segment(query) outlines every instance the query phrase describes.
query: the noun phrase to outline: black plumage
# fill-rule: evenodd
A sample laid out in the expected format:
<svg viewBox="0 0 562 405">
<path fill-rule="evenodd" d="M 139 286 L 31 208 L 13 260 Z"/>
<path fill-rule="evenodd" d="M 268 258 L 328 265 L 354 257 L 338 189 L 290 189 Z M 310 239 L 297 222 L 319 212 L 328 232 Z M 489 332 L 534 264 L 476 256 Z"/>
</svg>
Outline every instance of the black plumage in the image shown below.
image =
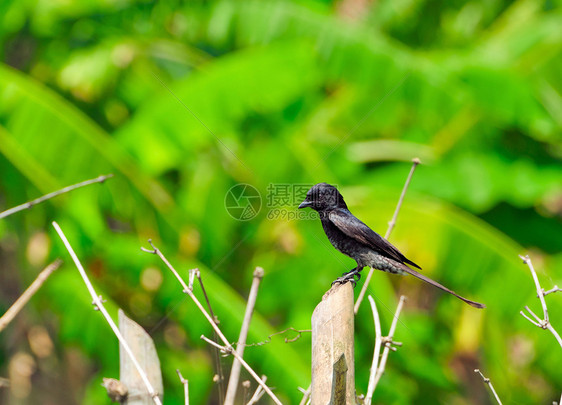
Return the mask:
<svg viewBox="0 0 562 405">
<path fill-rule="evenodd" d="M 323 228 L 331 244 L 340 252 L 354 259 L 358 266 L 335 281 L 341 283 L 349 281 L 355 282 L 356 274 L 360 279 L 360 271 L 365 267 L 371 267 L 394 274 L 410 274 L 434 286 L 455 296 L 470 305 L 477 308 L 484 308 L 485 305 L 464 298 L 448 288 L 408 267 L 408 265 L 421 269 L 421 267 L 407 258 L 393 245 L 353 215 L 348 209 L 343 197 L 335 187 L 326 183 L 319 183 L 312 187 L 308 192 L 305 200 L 300 204 L 299 208 L 309 207 L 317 211 L 320 217 Z"/>
</svg>

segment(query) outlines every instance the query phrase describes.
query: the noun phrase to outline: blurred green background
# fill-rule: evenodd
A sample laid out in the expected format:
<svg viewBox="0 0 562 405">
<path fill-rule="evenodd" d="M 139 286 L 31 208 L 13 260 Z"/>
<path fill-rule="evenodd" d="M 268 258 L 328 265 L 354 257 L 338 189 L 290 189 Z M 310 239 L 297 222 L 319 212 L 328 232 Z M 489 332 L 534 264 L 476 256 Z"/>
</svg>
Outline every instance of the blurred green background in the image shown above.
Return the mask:
<svg viewBox="0 0 562 405">
<path fill-rule="evenodd" d="M 353 213 L 384 235 L 414 156 L 421 158 L 391 240 L 431 277 L 489 308 L 479 311 L 412 278 L 375 273 L 369 290 L 380 308 L 384 332 L 388 327 L 400 293 L 409 297 L 394 338 L 405 345 L 392 355 L 375 395 L 376 404 L 491 404 L 489 391 L 472 369 L 482 368 L 506 403 L 545 404 L 560 399 L 562 352 L 551 334 L 530 324 L 517 313 L 527 304 L 541 313 L 531 275 L 516 255 L 530 253 L 544 288 L 562 283 L 562 12 L 560 1 L 436 1 L 421 0 L 263 1 L 3 0 L 0 5 L 0 211 L 73 183 L 110 172 L 116 176 L 105 184 L 81 189 L 0 221 L 0 313 L 4 312 L 49 261 L 60 256 L 66 261 L 0 337 L 0 376 L 11 379 L 11 389 L 0 388 L 1 404 L 108 404 L 101 377 L 118 377 L 117 342 L 98 312 L 93 312 L 86 289 L 49 222 L 58 220 L 114 316 L 119 306 L 153 335 L 163 367 L 166 404 L 183 404 L 183 392 L 175 371 L 178 367 L 190 382 L 191 404 L 220 404 L 212 350 L 198 336 L 213 336 L 209 326 L 158 259 L 139 250 L 151 237 L 183 275 L 198 266 L 223 330 L 232 341 L 236 341 L 255 265 L 266 269 L 248 342 L 263 342 L 269 334 L 286 328 L 309 329 L 311 313 L 334 278 L 355 265 L 331 247 L 312 213 L 296 220 L 297 188 L 323 181 L 338 185 Z M 246 358 L 259 374 L 263 373 L 284 403 L 299 403 L 298 388 L 310 384 L 310 334 L 288 345 L 278 335 L 267 345 L 246 348 Z M 367 303 L 356 317 L 356 373 L 358 394 L 366 392 L 375 332 Z M 260 213 L 246 222 L 233 218 L 224 207 L 228 190 L 240 182 L 254 186 L 263 198 Z M 552 324 L 562 333 L 562 294 L 547 296 Z M 270 186 L 288 186 L 291 198 L 269 204 Z M 231 359 L 219 358 L 226 371 Z"/>
</svg>

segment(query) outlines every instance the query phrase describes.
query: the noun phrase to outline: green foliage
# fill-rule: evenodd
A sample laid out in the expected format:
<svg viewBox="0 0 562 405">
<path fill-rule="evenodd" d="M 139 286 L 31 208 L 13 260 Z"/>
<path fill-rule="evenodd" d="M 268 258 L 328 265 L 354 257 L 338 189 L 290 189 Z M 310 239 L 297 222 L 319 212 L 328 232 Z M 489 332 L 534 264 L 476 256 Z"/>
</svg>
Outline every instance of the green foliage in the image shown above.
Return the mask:
<svg viewBox="0 0 562 405">
<path fill-rule="evenodd" d="M 81 189 L 0 221 L 0 312 L 7 308 L 50 258 L 63 257 L 67 263 L 50 278 L 14 323 L 0 335 L 0 376 L 7 376 L 17 353 L 31 353 L 35 368 L 31 388 L 20 398 L 0 390 L 1 403 L 110 403 L 99 386 L 102 377 L 117 377 L 117 344 L 100 315 L 93 311 L 85 288 L 49 223 L 58 220 L 115 318 L 119 306 L 153 335 L 162 364 L 166 404 L 183 403 L 176 367 L 189 379 L 192 403 L 216 403 L 214 352 L 200 340 L 201 333 L 212 338 L 212 330 L 159 260 L 139 250 L 151 237 L 185 278 L 189 268 L 199 267 L 221 328 L 232 341 L 236 341 L 254 266 L 266 269 L 248 341 L 257 343 L 284 328 L 308 329 L 312 311 L 334 278 L 353 267 L 353 262 L 330 248 L 317 220 L 309 216 L 295 220 L 297 197 L 268 205 L 270 184 L 311 185 L 322 180 L 339 185 L 352 211 L 383 235 L 414 156 L 424 162 L 417 170 L 391 239 L 406 255 L 422 265 L 425 273 L 464 295 L 488 305 L 480 312 L 415 280 L 375 273 L 369 292 L 376 297 L 385 331 L 390 324 L 399 292 L 409 297 L 395 337 L 405 345 L 390 357 L 388 367 L 375 394 L 376 403 L 482 403 L 489 395 L 473 368 L 482 368 L 506 403 L 544 403 L 559 399 L 561 351 L 553 337 L 528 323 L 518 313 L 526 304 L 538 309 L 531 275 L 516 255 L 530 250 L 544 288 L 550 288 L 561 277 L 562 125 L 562 37 L 558 26 L 562 13 L 559 2 L 444 2 L 378 1 L 366 6 L 355 19 L 344 16 L 346 2 L 232 1 L 191 2 L 11 0 L 0 5 L 0 211 L 70 184 L 111 171 L 116 176 L 104 184 Z M 306 334 L 290 345 L 275 336 L 268 345 L 247 347 L 245 357 L 287 403 L 299 403 L 298 388 L 309 384 L 310 336 Z M 356 373 L 358 394 L 366 391 L 374 337 L 370 311 L 365 303 L 357 316 Z M 252 184 L 262 195 L 262 210 L 249 221 L 237 221 L 225 210 L 225 195 L 237 183 Z M 44 358 L 36 352 L 29 331 L 35 324 L 45 329 L 54 347 Z M 552 324 L 562 331 L 560 296 L 547 296 Z M 53 392 L 52 387 L 66 387 L 67 397 Z M 228 371 L 230 359 L 219 359 Z"/>
</svg>

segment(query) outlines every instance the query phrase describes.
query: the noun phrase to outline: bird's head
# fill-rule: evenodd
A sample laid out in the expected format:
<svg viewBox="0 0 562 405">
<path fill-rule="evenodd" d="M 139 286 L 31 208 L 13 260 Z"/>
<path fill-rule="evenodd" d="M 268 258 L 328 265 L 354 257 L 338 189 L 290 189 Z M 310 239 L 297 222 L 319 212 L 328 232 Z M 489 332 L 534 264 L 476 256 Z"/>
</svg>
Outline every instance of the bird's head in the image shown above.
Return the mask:
<svg viewBox="0 0 562 405">
<path fill-rule="evenodd" d="M 299 205 L 298 209 L 309 207 L 317 211 L 322 211 L 340 208 L 347 208 L 343 197 L 339 192 L 336 187 L 326 183 L 318 183 L 311 188 L 307 193 L 305 200 Z"/>
</svg>

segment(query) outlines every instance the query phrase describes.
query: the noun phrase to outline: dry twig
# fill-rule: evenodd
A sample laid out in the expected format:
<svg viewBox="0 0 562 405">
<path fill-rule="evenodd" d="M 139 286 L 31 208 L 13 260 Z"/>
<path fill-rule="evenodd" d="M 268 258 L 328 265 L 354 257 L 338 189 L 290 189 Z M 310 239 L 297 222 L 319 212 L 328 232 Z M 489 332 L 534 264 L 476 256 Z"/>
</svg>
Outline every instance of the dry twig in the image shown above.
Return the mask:
<svg viewBox="0 0 562 405">
<path fill-rule="evenodd" d="M 254 309 L 261 280 L 264 275 L 264 269 L 257 266 L 253 274 L 253 280 L 248 299 L 245 313 L 240 333 L 236 350 L 238 356 L 243 357 L 246 342 L 250 324 Z M 240 362 L 235 358 L 232 365 L 227 391 L 224 403 L 226 405 L 233 405 L 235 400 L 241 368 Z"/>
<path fill-rule="evenodd" d="M 306 405 L 310 403 L 311 387 L 310 385 L 306 390 L 298 388 L 300 389 L 303 394 L 303 397 L 300 402 L 299 405 Z"/>
<path fill-rule="evenodd" d="M 562 292 L 562 288 L 561 290 L 556 284 L 553 288 L 545 292 L 543 288 L 543 296 L 546 296 L 552 293 L 558 292 Z M 539 296 L 537 293 L 537 297 Z"/>
<path fill-rule="evenodd" d="M 104 317 L 131 360 L 144 383 L 154 403 L 158 405 L 163 405 L 157 393 L 154 389 L 147 376 L 145 371 L 141 367 L 133 353 L 127 342 L 123 337 L 121 333 L 104 306 L 101 297 L 96 292 L 79 260 L 63 232 L 57 223 L 53 222 L 52 224 L 72 258 L 89 292 L 92 297 L 94 306 L 95 309 L 100 311 Z"/>
<path fill-rule="evenodd" d="M 401 208 L 405 195 L 407 191 L 416 168 L 421 162 L 420 162 L 419 158 L 414 158 L 412 161 L 413 163 L 410 171 L 405 183 L 394 213 L 392 218 L 390 222 L 385 235 L 385 239 L 388 239 L 396 223 L 397 218 Z M 354 313 L 357 314 L 360 306 L 363 300 L 373 274 L 375 269 L 374 268 L 370 268 L 369 272 L 364 282 L 354 307 Z"/>
<path fill-rule="evenodd" d="M 205 289 L 200 270 L 198 268 L 189 270 L 189 283 L 188 288 L 193 291 L 193 286 L 195 278 L 199 279 L 198 280 L 208 308 L 209 313 L 214 321 L 217 325 L 220 323 L 217 316 L 213 312 L 211 304 Z M 219 355 L 220 354 L 213 350 L 213 359 L 215 367 L 217 373 L 214 380 L 217 384 L 218 390 L 219 402 L 222 403 L 224 402 L 224 398 L 223 394 L 224 388 L 224 374 L 222 364 Z M 215 332 L 214 337 L 215 341 L 219 339 Z"/>
<path fill-rule="evenodd" d="M 483 381 L 488 385 L 494 396 L 496 400 L 499 405 L 503 405 L 493 386 L 490 379 L 484 376 L 482 372 L 478 369 L 475 369 L 474 371 L 475 373 L 479 373 Z"/>
<path fill-rule="evenodd" d="M 546 292 L 544 290 L 541 286 L 529 255 L 524 256 L 520 255 L 520 257 L 526 265 L 527 264 L 531 272 L 535 285 L 537 291 L 537 295 L 541 303 L 543 311 L 543 320 L 539 317 L 527 306 L 525 306 L 525 310 L 535 319 L 532 319 L 522 311 L 519 313 L 530 322 L 536 326 L 550 331 L 562 348 L 562 339 L 559 333 L 557 332 L 549 321 L 548 312 L 545 299 L 545 295 L 556 292 L 561 290 L 557 286 Z M 562 397 L 561 395 L 560 403 L 562 403 Z"/>
<path fill-rule="evenodd" d="M 185 405 L 189 405 L 189 395 L 188 380 L 183 377 L 179 369 L 176 370 L 180 380 L 184 387 L 184 391 Z"/>
<path fill-rule="evenodd" d="M 109 178 L 113 177 L 113 174 L 106 175 L 101 175 L 96 178 L 88 180 L 69 186 L 63 188 L 54 192 L 45 195 L 38 198 L 17 206 L 0 213 L 0 219 L 4 218 L 17 212 L 27 209 L 44 201 L 52 198 L 57 196 L 88 185 L 96 183 L 103 183 Z"/>
<path fill-rule="evenodd" d="M 209 312 L 215 323 L 218 324 L 220 323 L 217 317 L 214 313 L 212 309 L 210 301 L 207 294 L 201 277 L 201 273 L 199 269 L 195 269 L 195 276 L 198 280 L 206 302 L 209 310 Z M 191 270 L 190 273 L 191 275 Z"/>
<path fill-rule="evenodd" d="M 237 353 L 214 321 L 187 285 L 175 269 L 159 249 L 155 247 L 150 239 L 149 242 L 153 249 L 152 250 L 141 247 L 141 250 L 145 252 L 157 255 L 165 264 L 179 281 L 183 288 L 183 292 L 189 295 L 198 308 L 203 314 L 224 344 L 224 347 L 203 336 L 201 337 L 210 344 L 224 352 L 232 355 L 239 360 L 242 365 L 262 387 L 277 405 L 283 405 L 271 390 L 259 377 L 255 372 Z"/>
<path fill-rule="evenodd" d="M 265 392 L 262 387 L 258 385 L 253 395 L 247 403 L 247 405 L 253 405 L 257 403 L 261 398 Z M 267 379 L 267 376 L 263 375 L 262 374 L 261 380 L 265 383 Z"/>
<path fill-rule="evenodd" d="M 0 332 L 9 324 L 39 289 L 47 279 L 55 270 L 59 268 L 62 263 L 62 259 L 57 259 L 43 270 L 41 272 L 33 282 L 5 313 L 0 319 Z"/>
<path fill-rule="evenodd" d="M 527 264 L 531 272 L 536 288 L 537 292 L 543 311 L 543 320 L 539 317 L 526 305 L 525 308 L 530 315 L 535 319 L 532 319 L 522 311 L 519 313 L 534 325 L 543 329 L 548 329 L 553 335 L 558 342 L 562 348 L 562 339 L 559 334 L 554 328 L 550 322 L 548 315 L 548 311 L 545 300 L 544 296 L 545 294 L 543 289 L 540 285 L 536 272 L 533 267 L 531 259 L 528 255 L 524 256 L 518 256 L 522 259 L 525 264 Z"/>
<path fill-rule="evenodd" d="M 392 341 L 394 335 L 398 320 L 400 314 L 406 297 L 402 295 L 399 300 L 399 302 L 390 327 L 388 336 L 381 339 L 383 344 L 384 344 L 384 348 L 376 374 L 372 389 L 373 393 L 381 377 L 385 370 L 387 360 L 390 350 L 396 351 L 396 348 L 391 345 L 401 346 L 401 343 Z"/>
<path fill-rule="evenodd" d="M 374 300 L 371 295 L 367 297 L 371 305 L 374 320 L 375 330 L 375 345 L 373 359 L 370 374 L 368 387 L 367 394 L 365 398 L 365 405 L 370 405 L 372 400 L 373 395 L 375 388 L 375 383 L 378 366 L 381 344 L 382 346 L 382 335 L 381 328 L 380 319 L 376 305 Z"/>
<path fill-rule="evenodd" d="M 302 337 L 302 333 L 311 333 L 311 329 L 302 330 L 298 330 L 292 327 L 290 327 L 281 331 L 275 332 L 271 334 L 263 341 L 249 344 L 245 344 L 246 347 L 256 346 L 260 346 L 271 343 L 273 336 L 284 334 L 289 331 L 292 331 L 298 334 L 294 338 L 285 337 L 284 340 L 285 343 L 291 343 L 296 341 Z"/>
</svg>

